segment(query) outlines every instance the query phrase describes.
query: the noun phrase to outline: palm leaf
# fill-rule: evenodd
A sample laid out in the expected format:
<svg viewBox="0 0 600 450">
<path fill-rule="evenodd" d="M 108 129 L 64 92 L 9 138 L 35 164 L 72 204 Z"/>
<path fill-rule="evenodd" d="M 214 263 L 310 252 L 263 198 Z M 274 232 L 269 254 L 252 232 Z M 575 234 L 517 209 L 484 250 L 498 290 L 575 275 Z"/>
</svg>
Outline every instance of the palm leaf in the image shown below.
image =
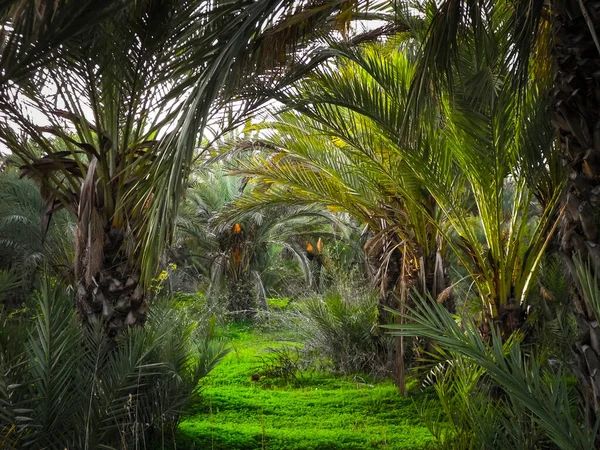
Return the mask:
<svg viewBox="0 0 600 450">
<path fill-rule="evenodd" d="M 428 338 L 445 348 L 472 360 L 483 369 L 514 399 L 526 407 L 551 440 L 561 449 L 592 448 L 598 425 L 580 428 L 576 417 L 565 411 L 570 411 L 570 400 L 566 383 L 566 376 L 562 373 L 546 376 L 547 372 L 535 358 L 527 358 L 522 351 L 517 336 L 503 344 L 500 336 L 496 330 L 492 330 L 492 340 L 488 343 L 482 338 L 479 331 L 473 322 L 466 318 L 461 318 L 462 328 L 444 307 L 435 302 L 417 297 L 415 308 L 409 308 L 409 312 L 403 315 L 409 323 L 388 326 L 394 334 L 405 336 L 419 336 Z"/>
</svg>

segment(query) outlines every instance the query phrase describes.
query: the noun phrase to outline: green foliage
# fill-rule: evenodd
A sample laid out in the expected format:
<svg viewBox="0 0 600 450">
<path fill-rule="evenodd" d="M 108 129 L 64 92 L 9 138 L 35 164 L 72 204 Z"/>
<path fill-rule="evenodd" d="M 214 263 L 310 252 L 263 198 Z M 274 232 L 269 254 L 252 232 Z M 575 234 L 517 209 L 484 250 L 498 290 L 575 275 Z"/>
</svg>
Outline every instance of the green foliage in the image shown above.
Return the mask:
<svg viewBox="0 0 600 450">
<path fill-rule="evenodd" d="M 434 386 L 437 396 L 436 401 L 431 403 L 437 407 L 423 408 L 423 418 L 436 438 L 436 449 L 473 449 L 506 448 L 527 450 L 553 448 L 545 432 L 528 413 L 527 409 L 518 401 L 505 395 L 502 389 L 476 362 L 458 353 L 439 349 L 439 353 L 436 359 L 439 364 L 435 367 Z"/>
<path fill-rule="evenodd" d="M 8 296 L 22 286 L 22 281 L 18 274 L 13 271 L 9 270 L 0 270 L 0 304 L 4 303 Z"/>
<path fill-rule="evenodd" d="M 418 407 L 425 397 L 417 393 L 411 398 L 403 398 L 397 395 L 397 388 L 390 382 L 364 380 L 361 376 L 349 379 L 320 374 L 307 369 L 302 372 L 302 383 L 273 383 L 270 379 L 253 381 L 265 349 L 280 349 L 298 345 L 291 340 L 294 336 L 283 332 L 261 332 L 240 324 L 229 327 L 228 334 L 232 336 L 233 350 L 206 379 L 203 390 L 203 401 L 195 408 L 195 415 L 181 422 L 176 448 L 197 449 L 212 448 L 225 450 L 266 448 L 274 450 L 281 449 L 398 449 L 414 450 L 427 448 L 432 438 L 418 417 Z"/>
<path fill-rule="evenodd" d="M 268 301 L 269 310 L 272 311 L 280 311 L 285 310 L 290 306 L 291 300 L 290 298 L 285 297 L 283 298 L 269 298 Z"/>
<path fill-rule="evenodd" d="M 242 172 L 264 187 L 237 201 L 245 209 L 260 208 L 261 204 L 317 204 L 343 210 L 365 223 L 376 235 L 372 247 L 382 249 L 377 272 L 383 280 L 397 258 L 405 283 L 418 283 L 421 292 L 430 291 L 435 298 L 446 288 L 445 261 L 455 256 L 468 274 L 463 283 L 475 285 L 482 320 L 498 319 L 507 303 L 525 304 L 543 253 L 557 224 L 558 205 L 565 180 L 546 106 L 548 87 L 540 80 L 533 81 L 521 108 L 517 108 L 517 97 L 508 80 L 512 54 L 499 29 L 492 28 L 485 42 L 486 64 L 481 64 L 479 44 L 469 41 L 462 47 L 460 57 L 452 68 L 457 82 L 451 96 L 443 92 L 422 107 L 418 116 L 405 116 L 411 105 L 411 84 L 419 67 L 414 40 L 408 39 L 356 48 L 339 46 L 335 66 L 324 66 L 280 97 L 287 107 L 266 125 L 265 138 L 256 140 L 274 155 L 267 159 L 259 155 L 240 161 Z M 503 8 L 492 8 L 493 24 L 502 24 Z"/>
<path fill-rule="evenodd" d="M 225 285 L 232 310 L 253 311 L 256 296 L 264 312 L 263 330 L 296 325 L 305 347 L 276 344 L 257 356 L 250 332 L 237 328 L 239 347 L 210 381 L 208 405 L 197 398 L 197 385 L 227 353 L 216 323 L 218 308 L 198 296 L 178 296 L 175 307 L 160 306 L 152 311 L 145 328 L 130 328 L 113 341 L 99 327 L 80 328 L 68 297 L 52 277 L 42 280 L 33 319 L 31 307 L 0 314 L 0 446 L 4 448 L 126 448 L 175 431 L 184 406 L 192 399 L 207 417 L 181 424 L 194 446 L 303 448 L 422 448 L 429 436 L 424 432 L 412 440 L 386 423 L 386 410 L 399 413 L 403 425 L 421 426 L 406 419 L 405 398 L 386 402 L 392 388 L 306 374 L 306 361 L 329 364 L 337 373 L 387 374 L 393 353 L 392 339 L 380 331 L 381 303 L 400 293 L 402 324 L 390 326 L 397 335 L 430 340 L 427 382 L 432 384 L 438 399 L 423 412 L 439 448 L 588 449 L 594 445 L 599 423 L 590 424 L 574 407 L 567 365 L 576 346 L 592 376 L 580 376 L 582 389 L 597 370 L 595 327 L 600 320 L 600 288 L 590 262 L 567 254 L 576 287 L 570 287 L 557 260 L 545 254 L 564 211 L 582 224 L 587 241 L 565 238 L 561 246 L 593 247 L 597 221 L 584 222 L 585 203 L 559 206 L 566 181 L 550 117 L 550 64 L 541 60 L 552 46 L 550 20 L 561 20 L 560 2 L 457 0 L 392 2 L 402 35 L 366 46 L 336 45 L 327 52 L 298 51 L 305 37 L 347 38 L 352 10 L 366 11 L 371 2 L 338 0 L 328 2 L 141 0 L 110 9 L 115 2 L 53 2 L 7 0 L 0 15 L 3 48 L 0 63 L 0 138 L 23 164 L 23 173 L 37 179 L 42 189 L 9 173 L 0 173 L 0 302 L 7 304 L 18 290 L 31 291 L 40 262 L 47 261 L 59 279 L 73 281 L 72 261 L 77 261 L 78 277 L 87 269 L 85 287 L 93 289 L 103 265 L 113 264 L 103 247 L 111 233 L 132 279 L 158 296 L 171 282 L 168 271 L 155 275 L 177 219 L 190 267 L 207 280 L 209 301 Z M 288 282 L 302 271 L 306 286 L 324 292 L 327 251 L 309 252 L 304 238 L 339 234 L 341 210 L 367 226 L 355 245 L 335 242 L 331 250 L 353 268 L 364 245 L 381 287 L 380 298 L 369 292 L 334 292 L 300 301 L 300 311 L 291 310 L 289 300 L 267 302 L 267 294 L 293 295 Z M 264 87 L 272 84 L 285 108 L 267 124 L 245 127 L 241 146 L 252 153 L 239 161 L 239 174 L 255 178 L 226 177 L 220 165 L 200 176 L 177 216 L 201 134 L 215 122 L 217 136 L 266 99 Z M 440 304 L 418 298 L 406 314 L 409 287 L 459 308 L 455 318 Z M 554 127 L 590 142 L 576 122 L 554 113 Z M 573 174 L 593 178 L 593 151 L 574 159 Z M 301 433 L 314 429 L 315 407 L 328 419 L 309 444 Z M 75 226 L 57 210 L 62 206 L 77 218 L 77 258 L 72 244 Z M 375 2 L 377 20 L 388 20 L 391 2 Z M 291 57 L 299 69 L 291 75 L 277 66 Z M 579 328 L 568 299 L 581 300 Z M 222 113 L 224 103 L 234 96 L 238 112 Z M 32 107 L 48 124 L 40 128 L 29 114 Z M 535 62 L 536 77 L 528 73 L 529 62 Z M 336 64 L 318 64 L 334 54 Z M 592 338 L 577 336 L 578 328 Z"/>
<path fill-rule="evenodd" d="M 573 408 L 573 396 L 569 389 L 568 372 L 561 368 L 553 369 L 540 356 L 536 348 L 523 349 L 520 342 L 522 337 L 517 333 L 503 343 L 497 329 L 492 329 L 490 340 L 485 340 L 472 320 L 463 317 L 459 322 L 439 304 L 417 297 L 415 306 L 404 317 L 410 322 L 400 325 L 389 325 L 395 335 L 427 337 L 442 348 L 441 357 L 444 366 L 440 369 L 440 382 L 437 388 L 441 402 L 455 427 L 452 431 L 458 440 L 454 448 L 463 448 L 461 443 L 475 440 L 472 448 L 495 448 L 496 443 L 500 444 L 499 448 L 548 448 L 547 441 L 562 449 L 593 449 L 598 426 L 589 424 Z M 452 438 L 445 442 L 452 443 Z"/>
<path fill-rule="evenodd" d="M 171 282 L 166 271 L 154 277 L 173 230 L 200 136 L 212 120 L 227 130 L 265 99 L 264 86 L 293 86 L 276 93 L 286 110 L 243 136 L 253 138 L 250 157 L 239 161 L 240 173 L 255 178 L 251 189 L 244 177 L 225 177 L 219 165 L 190 191 L 178 223 L 192 267 L 209 281 L 208 298 L 226 284 L 233 311 L 252 311 L 254 291 L 265 312 L 264 329 L 275 329 L 290 320 L 301 332 L 304 348 L 277 345 L 249 363 L 251 351 L 241 345 L 211 381 L 209 403 L 197 406 L 209 419 L 184 421 L 182 428 L 197 445 L 214 446 L 308 448 L 422 447 L 427 439 L 404 439 L 397 430 L 392 444 L 381 416 L 388 393 L 365 384 L 351 391 L 347 381 L 303 374 L 306 354 L 344 373 L 386 374 L 393 353 L 391 340 L 376 327 L 382 316 L 377 296 L 367 292 L 335 292 L 304 300 L 299 311 L 291 311 L 289 302 L 266 302 L 267 293 L 279 292 L 301 268 L 308 286 L 323 290 L 326 252 L 311 264 L 304 237 L 338 233 L 341 210 L 367 225 L 357 245 L 340 245 L 339 254 L 351 255 L 365 243 L 384 302 L 399 292 L 403 318 L 394 333 L 431 340 L 428 378 L 439 399 L 424 414 L 440 448 L 588 449 L 594 445 L 599 423 L 591 424 L 575 410 L 566 364 L 572 363 L 571 346 L 581 349 L 580 363 L 592 376 L 579 376 L 584 393 L 598 366 L 596 328 L 600 315 L 599 277 L 577 256 L 567 255 L 579 297 L 571 294 L 558 262 L 545 254 L 564 211 L 582 225 L 588 243 L 568 237 L 583 232 L 566 221 L 563 247 L 593 247 L 597 220 L 584 221 L 585 203 L 560 205 L 566 180 L 550 118 L 550 65 L 540 60 L 552 46 L 549 17 L 560 22 L 564 10 L 542 15 L 561 2 L 429 1 L 393 2 L 403 35 L 360 48 L 338 44 L 327 52 L 297 51 L 303 36 L 329 37 L 333 28 L 346 40 L 352 10 L 369 6 L 363 1 L 298 2 L 293 0 L 208 2 L 183 0 L 137 1 L 109 11 L 110 0 L 88 11 L 76 2 L 6 1 L 0 17 L 4 47 L 0 59 L 0 138 L 23 164 L 23 171 L 42 185 L 43 201 L 32 184 L 3 173 L 0 182 L 0 301 L 6 303 L 18 288 L 31 289 L 39 262 L 46 260 L 61 279 L 72 280 L 72 260 L 78 261 L 78 277 L 87 269 L 85 286 L 93 289 L 102 265 L 112 264 L 103 247 L 111 232 L 131 274 L 156 295 Z M 3 314 L 0 335 L 0 447 L 81 448 L 138 446 L 156 431 L 173 434 L 185 404 L 196 397 L 198 383 L 227 352 L 217 330 L 216 308 L 198 297 L 178 298 L 176 308 L 160 307 L 152 312 L 145 328 L 129 328 L 113 342 L 97 327 L 79 328 L 68 297 L 47 278 L 41 284 L 35 317 L 28 323 L 29 308 Z M 316 425 L 306 417 L 319 405 L 331 423 L 309 444 L 289 422 L 296 418 L 304 433 Z M 462 315 L 454 318 L 442 305 L 417 298 L 405 314 L 409 286 L 442 302 L 451 297 Z M 592 151 L 574 158 L 573 174 L 593 178 L 594 156 Z M 554 114 L 555 127 L 589 142 L 574 120 Z M 56 212 L 61 205 L 77 218 L 78 257 L 73 258 L 73 225 Z M 588 334 L 580 340 L 570 299 L 581 300 L 579 328 Z M 378 20 L 385 19 L 392 2 L 374 2 Z M 276 65 L 290 60 L 301 69 L 288 77 Z M 234 96 L 240 113 L 222 114 L 224 102 Z M 49 124 L 40 128 L 29 115 L 32 106 Z M 238 422 L 214 427 L 213 415 Z M 535 78 L 528 73 L 529 60 L 537 62 Z M 49 95 L 44 79 L 61 88 Z M 250 341 L 249 334 L 238 328 L 240 343 Z M 52 215 L 57 233 L 45 233 Z M 333 54 L 335 65 L 317 64 Z"/>
<path fill-rule="evenodd" d="M 260 357 L 261 361 L 260 366 L 255 377 L 264 382 L 264 379 L 276 381 L 280 380 L 284 382 L 298 385 L 302 384 L 303 355 L 300 348 L 295 346 L 283 346 L 280 348 L 269 348 L 265 349 L 265 355 Z"/>
<path fill-rule="evenodd" d="M 533 325 L 533 340 L 541 343 L 543 350 L 548 353 L 549 357 L 568 365 L 572 357 L 572 343 L 578 339 L 579 332 L 576 317 L 572 307 L 570 295 L 570 288 L 560 255 L 556 254 L 549 254 L 542 260 L 538 277 L 539 293 L 532 289 L 532 298 L 531 302 L 534 306 L 529 320 Z"/>
<path fill-rule="evenodd" d="M 253 190 L 242 177 L 227 174 L 219 164 L 210 169 L 194 174 L 194 185 L 189 191 L 178 218 L 179 245 L 183 250 L 184 263 L 208 279 L 207 295 L 211 298 L 226 297 L 231 310 L 235 311 L 234 304 L 245 305 L 235 297 L 253 297 L 245 300 L 247 306 L 237 309 L 267 309 L 266 296 L 282 288 L 286 290 L 290 273 L 295 275 L 296 283 L 302 284 L 307 291 L 313 287 L 313 268 L 305 248 L 305 242 L 334 235 L 332 225 L 338 221 L 333 214 L 316 208 L 306 207 L 283 206 L 249 214 L 236 208 L 233 203 L 245 192 Z"/>
<path fill-rule="evenodd" d="M 5 448 L 28 446 L 35 448 L 121 448 L 132 445 L 140 445 L 148 439 L 165 438 L 165 433 L 172 433 L 186 406 L 198 394 L 197 387 L 199 380 L 208 374 L 227 352 L 224 340 L 215 338 L 215 320 L 197 324 L 182 312 L 164 304 L 155 307 L 145 328 L 131 328 L 113 342 L 99 326 L 82 329 L 75 316 L 71 299 L 57 282 L 44 278 L 38 295 L 36 316 L 31 324 L 12 324 L 7 318 L 0 332 L 2 347 L 0 363 L 0 401 L 2 408 L 0 419 L 0 440 Z"/>
<path fill-rule="evenodd" d="M 402 154 L 405 144 L 401 135 L 401 119 L 408 100 L 409 87 L 414 65 L 411 57 L 389 45 L 369 45 L 358 50 L 340 46 L 335 50 L 338 57 L 334 68 L 324 65 L 280 98 L 287 106 L 263 127 L 264 138 L 257 139 L 257 144 L 273 155 L 268 158 L 256 154 L 240 162 L 241 172 L 248 175 L 261 187 L 236 202 L 247 210 L 263 208 L 265 204 L 321 205 L 335 211 L 343 211 L 367 226 L 372 234 L 369 245 L 377 263 L 374 271 L 381 282 L 383 292 L 391 289 L 387 274 L 393 279 L 399 275 L 391 269 L 402 252 L 406 255 L 405 275 L 410 278 L 425 265 L 428 272 L 434 269 L 438 244 L 438 231 L 430 218 L 437 216 L 437 208 L 426 188 L 415 175 Z M 436 163 L 447 169 L 449 158 L 421 157 L 423 167 Z M 428 132 L 423 119 L 423 135 L 413 141 L 428 149 Z M 439 292 L 444 288 L 438 269 L 434 284 Z"/>
<path fill-rule="evenodd" d="M 213 317 L 221 318 L 222 314 L 222 310 L 211 308 L 208 304 L 205 295 L 200 292 L 194 293 L 176 292 L 169 295 L 169 296 L 172 307 L 180 311 L 188 316 L 190 320 L 199 321 L 204 321 L 204 318 Z"/>
<path fill-rule="evenodd" d="M 248 113 L 268 100 L 263 88 L 275 86 L 283 87 L 305 74 L 324 59 L 319 47 L 315 49 L 311 38 L 324 37 L 333 41 L 346 40 L 349 23 L 355 11 L 366 12 L 374 2 L 359 0 L 333 0 L 321 5 L 298 3 L 294 0 L 277 0 L 265 2 L 251 2 L 239 1 L 210 3 L 208 8 L 202 1 L 189 22 L 198 27 L 184 34 L 194 45 L 175 46 L 176 85 L 168 99 L 179 98 L 181 93 L 190 93 L 181 106 L 181 113 L 174 122 L 174 128 L 157 154 L 156 163 L 151 165 L 151 175 L 144 178 L 141 191 L 148 193 L 156 188 L 157 200 L 152 202 L 148 211 L 149 225 L 143 253 L 155 254 L 155 249 L 164 247 L 169 239 L 169 226 L 177 215 L 177 203 L 170 200 L 183 197 L 185 175 L 189 169 L 197 151 L 197 136 L 212 130 L 208 125 L 224 115 L 228 116 L 222 128 L 232 127 L 247 118 Z M 237 106 L 229 110 L 229 114 L 223 114 L 222 104 L 223 96 L 227 100 L 235 98 Z M 306 59 L 299 65 L 296 56 L 301 48 L 307 48 Z M 291 70 L 272 70 L 283 63 L 291 63 Z M 234 119 L 232 109 L 240 111 Z M 181 76 L 191 71 L 189 78 Z M 365 38 L 370 38 L 370 34 L 365 32 Z"/>
<path fill-rule="evenodd" d="M 353 373 L 388 374 L 393 360 L 393 340 L 378 328 L 378 296 L 366 289 L 357 290 L 349 292 L 331 292 L 321 297 L 313 297 L 302 302 L 298 316 L 298 331 L 305 344 L 305 350 L 313 359 L 330 361 L 334 370 L 344 373 Z"/>
<path fill-rule="evenodd" d="M 42 232 L 42 215 L 44 208 L 44 202 L 39 192 L 39 188 L 31 181 L 19 178 L 15 172 L 9 170 L 0 172 L 0 270 L 4 271 L 0 297 L 10 295 L 14 301 L 20 296 L 32 292 L 35 284 L 34 280 L 38 270 L 44 262 L 49 270 L 66 281 L 72 281 L 74 224 L 71 219 L 64 211 L 55 214 L 44 239 Z"/>
</svg>

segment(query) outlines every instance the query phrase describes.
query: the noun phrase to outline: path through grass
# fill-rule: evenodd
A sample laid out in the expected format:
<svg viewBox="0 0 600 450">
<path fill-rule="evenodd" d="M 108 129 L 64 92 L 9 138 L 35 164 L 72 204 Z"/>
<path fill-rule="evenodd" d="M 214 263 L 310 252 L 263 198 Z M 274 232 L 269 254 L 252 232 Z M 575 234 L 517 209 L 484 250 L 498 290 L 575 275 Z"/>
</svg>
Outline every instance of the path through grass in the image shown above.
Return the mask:
<svg viewBox="0 0 600 450">
<path fill-rule="evenodd" d="M 181 422 L 178 448 L 197 449 L 267 449 L 271 450 L 346 449 L 403 449 L 410 450 L 425 449 L 432 436 L 418 418 L 417 409 L 422 397 L 400 398 L 392 382 L 366 382 L 361 378 L 349 379 L 304 374 L 299 385 L 293 382 L 273 383 L 263 377 L 257 381 L 260 370 L 261 357 L 265 358 L 265 349 L 290 345 L 290 341 L 280 334 L 255 331 L 249 327 L 231 326 L 228 331 L 232 338 L 233 350 L 217 367 L 206 380 L 202 403 L 195 406 L 194 415 Z"/>
</svg>

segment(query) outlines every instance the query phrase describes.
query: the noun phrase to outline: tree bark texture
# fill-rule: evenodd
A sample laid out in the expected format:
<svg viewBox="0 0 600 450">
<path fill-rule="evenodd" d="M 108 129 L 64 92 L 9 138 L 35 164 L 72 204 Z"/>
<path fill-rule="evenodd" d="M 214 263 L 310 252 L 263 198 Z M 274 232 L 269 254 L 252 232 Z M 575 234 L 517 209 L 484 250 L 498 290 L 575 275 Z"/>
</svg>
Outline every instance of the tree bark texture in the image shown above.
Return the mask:
<svg viewBox="0 0 600 450">
<path fill-rule="evenodd" d="M 112 336 L 122 333 L 127 327 L 144 324 L 147 318 L 148 304 L 146 292 L 140 281 L 139 271 L 135 270 L 126 254 L 124 233 L 106 223 L 99 214 L 91 219 L 86 233 L 79 229 L 77 233 L 76 272 L 78 283 L 76 301 L 80 316 L 84 322 L 93 323 L 102 322 L 105 329 Z"/>
<path fill-rule="evenodd" d="M 584 262 L 589 260 L 596 276 L 600 276 L 600 73 L 600 46 L 597 38 L 600 33 L 600 0 L 555 0 L 553 4 L 554 22 L 553 27 L 555 70 L 554 89 L 553 123 L 558 132 L 568 179 L 567 191 L 564 200 L 565 211 L 560 223 L 560 237 L 561 251 L 573 282 L 572 296 L 577 313 L 581 337 L 574 345 L 574 367 L 582 392 L 582 399 L 593 420 L 600 412 L 600 329 L 591 306 L 577 286 L 573 257 L 579 253 Z"/>
<path fill-rule="evenodd" d="M 251 319 L 256 314 L 256 303 L 251 281 L 244 277 L 243 279 L 230 280 L 229 291 L 229 297 L 228 308 L 234 319 L 235 320 L 244 320 Z"/>
</svg>

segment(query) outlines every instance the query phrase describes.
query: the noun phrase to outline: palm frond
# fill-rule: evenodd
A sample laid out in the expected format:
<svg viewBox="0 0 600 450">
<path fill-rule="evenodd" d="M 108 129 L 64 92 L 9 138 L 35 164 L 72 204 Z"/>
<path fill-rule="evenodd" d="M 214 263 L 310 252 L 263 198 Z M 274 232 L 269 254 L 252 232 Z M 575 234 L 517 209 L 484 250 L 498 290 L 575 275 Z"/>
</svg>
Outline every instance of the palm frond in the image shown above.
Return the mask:
<svg viewBox="0 0 600 450">
<path fill-rule="evenodd" d="M 571 402 L 566 384 L 566 375 L 562 373 L 547 375 L 547 370 L 534 357 L 530 358 L 523 354 L 517 335 L 503 344 L 498 330 L 492 329 L 492 337 L 489 343 L 484 340 L 475 324 L 468 318 L 461 318 L 462 327 L 444 307 L 435 302 L 417 296 L 415 308 L 408 308 L 408 313 L 403 315 L 408 323 L 388 326 L 395 335 L 427 337 L 444 348 L 468 358 L 476 363 L 514 399 L 526 407 L 539 425 L 553 442 L 561 449 L 592 448 L 598 425 L 590 425 L 584 429 L 579 427 L 578 418 L 569 413 Z"/>
<path fill-rule="evenodd" d="M 0 35 L 1 48 L 0 57 L 0 85 L 3 92 L 10 83 L 20 83 L 26 81 L 40 68 L 51 63 L 58 53 L 66 51 L 84 34 L 95 27 L 121 6 L 121 2 L 116 0 L 94 1 L 85 1 L 74 3 L 62 0 L 57 2 L 47 3 L 34 0 L 3 0 L 0 5 L 2 28 Z"/>
<path fill-rule="evenodd" d="M 72 324 L 76 320 L 70 299 L 61 286 L 45 278 L 41 285 L 38 300 L 39 309 L 35 326 L 30 335 L 28 346 L 31 379 L 35 392 L 35 402 L 32 409 L 31 418 L 36 425 L 40 427 L 34 438 L 35 445 L 54 448 L 57 443 L 68 441 L 69 431 L 64 427 L 72 413 L 71 407 L 78 402 L 77 392 L 72 389 L 72 376 L 78 364 L 78 352 L 77 347 L 81 337 L 81 331 Z"/>
<path fill-rule="evenodd" d="M 139 186 L 138 191 L 147 193 L 138 207 L 153 196 L 148 209 L 149 220 L 142 225 L 146 228 L 139 236 L 152 236 L 152 239 L 145 239 L 140 248 L 146 259 L 142 265 L 145 276 L 152 272 L 157 260 L 155 248 L 163 248 L 168 244 L 172 226 L 171 218 L 176 216 L 178 203 L 194 156 L 198 137 L 208 127 L 210 117 L 214 115 L 215 101 L 219 98 L 229 99 L 234 94 L 239 92 L 239 87 L 249 84 L 250 73 L 279 74 L 275 68 L 293 60 L 309 37 L 315 38 L 334 30 L 345 30 L 354 10 L 365 10 L 369 2 L 338 0 L 319 5 L 308 2 L 297 2 L 289 0 L 280 0 L 273 2 L 257 2 L 249 4 L 243 1 L 231 2 L 225 5 L 217 4 L 202 17 L 203 29 L 199 36 L 192 41 L 191 56 L 178 56 L 174 65 L 180 65 L 180 69 L 187 70 L 192 61 L 197 61 L 202 68 L 190 79 L 171 92 L 172 97 L 187 91 L 188 97 L 181 105 L 182 114 L 178 117 L 174 131 L 163 143 L 151 168 L 151 175 L 142 179 L 147 181 L 152 179 L 152 186 Z M 241 107 L 244 117 L 257 106 L 253 97 L 247 107 Z"/>
</svg>

